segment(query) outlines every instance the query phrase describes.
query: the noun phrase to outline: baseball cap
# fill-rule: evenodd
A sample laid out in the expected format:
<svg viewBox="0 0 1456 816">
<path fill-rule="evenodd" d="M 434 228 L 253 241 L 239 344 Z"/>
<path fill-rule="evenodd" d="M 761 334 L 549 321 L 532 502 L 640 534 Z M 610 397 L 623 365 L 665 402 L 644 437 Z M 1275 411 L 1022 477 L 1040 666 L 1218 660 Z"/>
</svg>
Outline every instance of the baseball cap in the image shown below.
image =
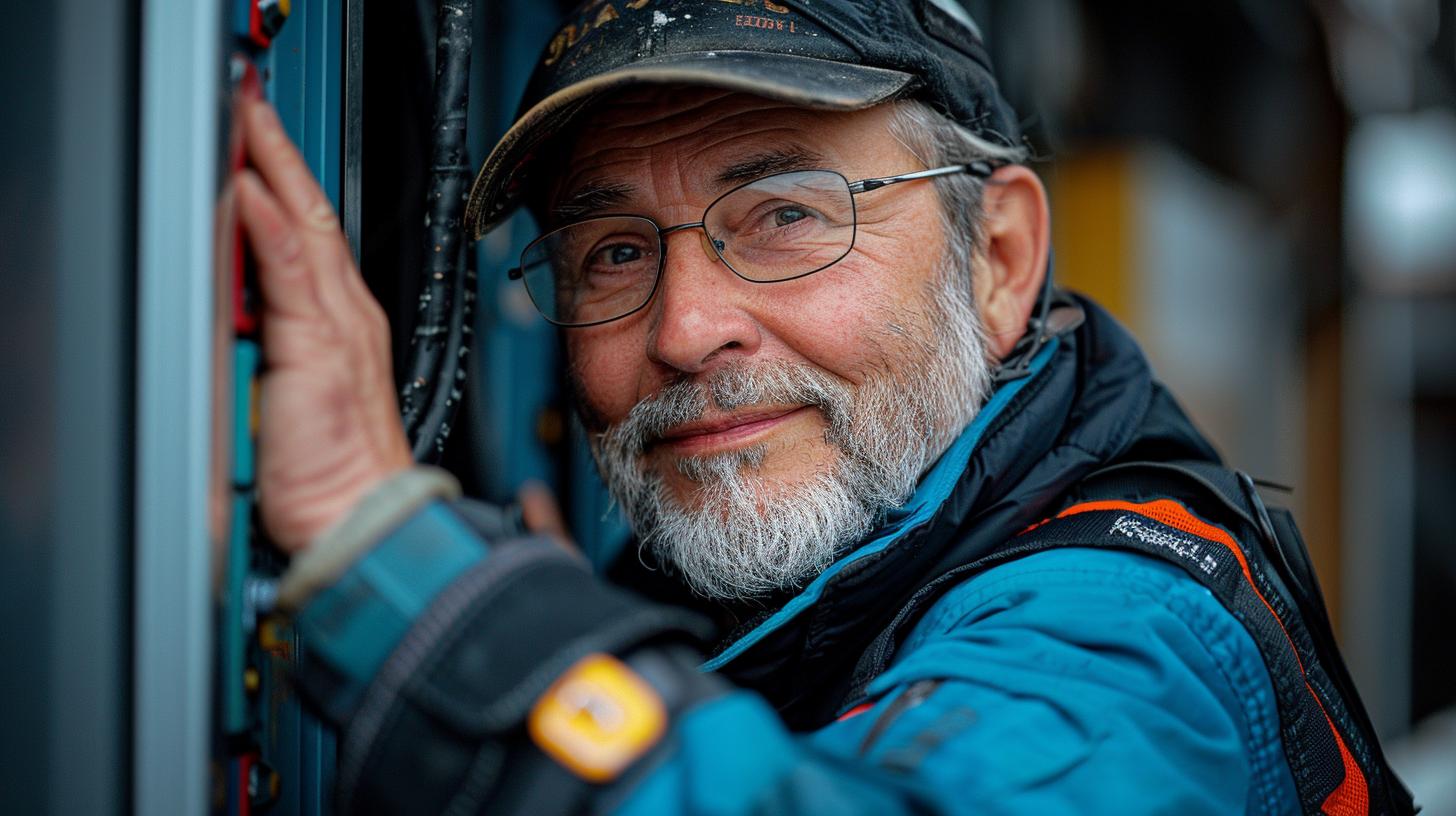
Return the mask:
<svg viewBox="0 0 1456 816">
<path fill-rule="evenodd" d="M 955 0 L 591 0 L 580 5 L 546 45 L 525 90 L 515 122 L 485 160 L 470 192 L 464 223 L 477 239 L 510 216 L 534 181 L 538 163 L 558 136 L 569 131 L 574 120 L 607 97 L 628 87 L 659 84 L 692 85 L 739 91 L 817 109 L 858 110 L 898 98 L 917 98 L 991 143 L 1014 145 L 1020 137 L 1013 111 L 999 92 L 978 25 Z"/>
</svg>

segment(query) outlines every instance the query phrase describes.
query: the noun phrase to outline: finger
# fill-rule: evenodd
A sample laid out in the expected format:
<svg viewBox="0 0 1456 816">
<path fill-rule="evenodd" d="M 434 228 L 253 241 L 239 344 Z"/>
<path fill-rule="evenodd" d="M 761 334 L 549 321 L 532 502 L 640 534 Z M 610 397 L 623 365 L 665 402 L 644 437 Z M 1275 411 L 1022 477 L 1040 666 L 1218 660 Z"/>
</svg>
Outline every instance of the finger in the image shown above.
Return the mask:
<svg viewBox="0 0 1456 816">
<path fill-rule="evenodd" d="M 299 224 L 311 233 L 334 234 L 339 230 L 338 220 L 328 197 L 317 183 L 302 156 L 285 131 L 275 110 L 265 101 L 249 101 L 244 112 L 244 133 L 250 161 Z"/>
<path fill-rule="evenodd" d="M 385 418 L 398 422 L 390 357 L 391 342 L 387 320 L 364 283 L 350 255 L 331 204 L 283 128 L 274 110 L 266 102 L 254 101 L 243 112 L 249 155 L 260 175 L 295 222 L 304 249 L 320 321 L 333 324 L 339 338 L 346 338 L 345 349 L 358 391 L 379 415 L 381 428 Z M 382 447 L 409 449 L 391 439 L 381 442 Z"/>
<path fill-rule="evenodd" d="M 522 511 L 522 519 L 526 527 L 530 532 L 551 537 L 559 542 L 564 548 L 573 553 L 577 551 L 566 528 L 564 518 L 552 492 L 542 483 L 535 481 L 527 481 L 519 491 L 518 498 Z"/>
<path fill-rule="evenodd" d="M 318 299 L 325 313 L 344 328 L 379 322 L 369 316 L 372 299 L 357 270 L 344 239 L 337 216 L 327 196 L 317 182 L 305 161 L 285 131 L 274 109 L 264 101 L 256 100 L 248 103 L 243 116 L 250 159 L 262 178 L 298 225 L 306 253 L 311 256 Z"/>
<path fill-rule="evenodd" d="M 237 175 L 236 186 L 239 215 L 258 264 L 259 285 L 266 309 L 305 319 L 314 319 L 319 316 L 320 308 L 305 246 L 287 213 L 254 172 L 244 169 Z"/>
</svg>

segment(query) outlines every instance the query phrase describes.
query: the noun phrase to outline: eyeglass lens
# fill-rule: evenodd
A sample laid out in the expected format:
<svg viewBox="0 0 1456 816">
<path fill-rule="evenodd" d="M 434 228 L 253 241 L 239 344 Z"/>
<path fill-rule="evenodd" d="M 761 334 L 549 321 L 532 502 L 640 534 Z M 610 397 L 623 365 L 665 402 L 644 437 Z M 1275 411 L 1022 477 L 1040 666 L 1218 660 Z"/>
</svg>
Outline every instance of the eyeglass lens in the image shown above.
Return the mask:
<svg viewBox="0 0 1456 816">
<path fill-rule="evenodd" d="M 842 259 L 854 245 L 855 205 L 846 179 L 833 171 L 814 170 L 779 174 L 756 180 L 724 194 L 705 211 L 702 225 L 720 258 L 740 277 L 757 282 L 783 281 L 813 273 Z M 616 319 L 641 308 L 653 295 L 662 266 L 662 240 L 657 226 L 650 219 L 634 216 L 608 216 L 578 222 L 547 233 L 527 247 L 521 262 L 522 277 L 534 304 L 551 321 L 565 325 L 587 325 Z"/>
</svg>

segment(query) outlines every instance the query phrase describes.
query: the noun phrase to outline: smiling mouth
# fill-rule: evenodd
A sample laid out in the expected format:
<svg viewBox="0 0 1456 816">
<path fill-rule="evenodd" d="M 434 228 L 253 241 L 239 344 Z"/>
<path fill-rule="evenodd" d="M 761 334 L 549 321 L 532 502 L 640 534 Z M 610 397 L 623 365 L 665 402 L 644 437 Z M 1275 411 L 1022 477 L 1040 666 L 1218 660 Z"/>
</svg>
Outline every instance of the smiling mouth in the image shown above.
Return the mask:
<svg viewBox="0 0 1456 816">
<path fill-rule="evenodd" d="M 812 410 L 812 406 L 794 406 L 746 413 L 691 422 L 670 428 L 652 447 L 665 449 L 678 456 L 698 456 L 727 451 L 752 444 L 784 423 L 806 411 Z"/>
</svg>

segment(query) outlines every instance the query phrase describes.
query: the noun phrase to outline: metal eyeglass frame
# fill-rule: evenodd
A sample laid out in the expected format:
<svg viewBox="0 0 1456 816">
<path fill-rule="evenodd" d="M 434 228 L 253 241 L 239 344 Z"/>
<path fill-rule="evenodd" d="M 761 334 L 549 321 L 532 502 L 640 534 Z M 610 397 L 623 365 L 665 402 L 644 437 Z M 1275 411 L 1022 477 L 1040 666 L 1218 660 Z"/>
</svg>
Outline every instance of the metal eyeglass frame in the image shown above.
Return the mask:
<svg viewBox="0 0 1456 816">
<path fill-rule="evenodd" d="M 838 263 L 853 250 L 857 236 L 857 209 L 854 205 L 854 196 L 895 184 L 922 179 L 964 173 L 983 179 L 990 177 L 1003 164 L 986 161 L 965 163 L 883 177 L 868 178 L 852 182 L 835 170 L 794 170 L 762 176 L 734 187 L 720 195 L 704 208 L 704 218 L 720 201 L 747 187 L 777 176 L 806 172 L 822 172 L 834 174 L 844 180 L 851 197 L 851 213 L 853 221 L 850 241 L 843 254 L 820 267 L 788 277 L 765 281 L 743 276 L 723 255 L 724 244 L 707 233 L 704 220 L 662 227 L 649 217 L 625 213 L 607 213 L 560 226 L 532 240 L 521 253 L 521 265 L 509 269 L 507 273 L 509 280 L 524 279 L 523 268 L 526 256 L 536 245 L 558 231 L 585 222 L 608 218 L 633 218 L 645 221 L 655 227 L 660 245 L 658 266 L 652 288 L 640 304 L 628 311 L 614 317 L 583 323 L 565 323 L 552 318 L 541 309 L 529 287 L 526 292 L 543 318 L 555 325 L 565 328 L 583 328 L 600 325 L 629 317 L 648 305 L 654 298 L 665 268 L 667 248 L 666 237 L 676 232 L 693 229 L 702 229 L 717 258 L 739 278 L 752 283 L 767 284 L 791 281 L 814 274 Z"/>
</svg>

